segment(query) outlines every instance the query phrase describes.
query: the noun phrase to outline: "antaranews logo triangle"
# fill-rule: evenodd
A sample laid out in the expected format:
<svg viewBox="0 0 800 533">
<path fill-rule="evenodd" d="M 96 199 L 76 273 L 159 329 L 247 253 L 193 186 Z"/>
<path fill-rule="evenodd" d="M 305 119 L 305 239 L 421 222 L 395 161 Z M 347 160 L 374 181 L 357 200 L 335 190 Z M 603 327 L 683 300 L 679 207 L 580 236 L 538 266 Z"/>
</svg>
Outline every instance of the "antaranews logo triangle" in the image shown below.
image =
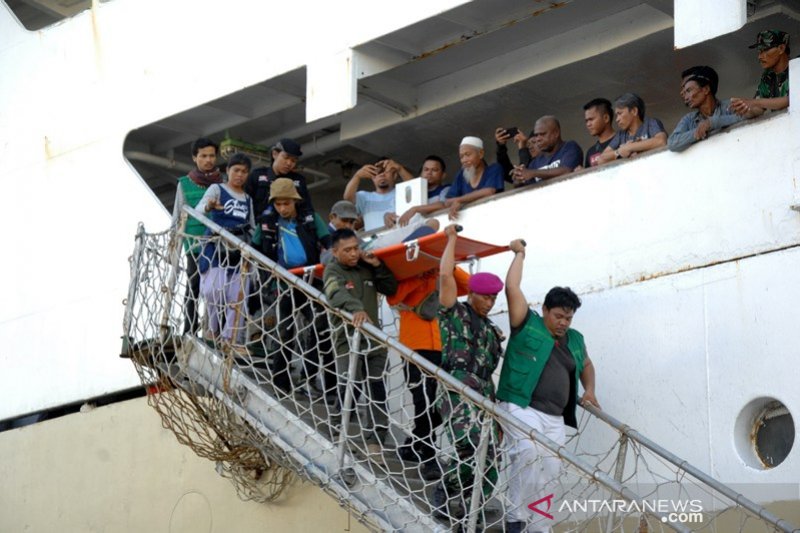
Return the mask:
<svg viewBox="0 0 800 533">
<path fill-rule="evenodd" d="M 549 519 L 553 520 L 555 517 L 548 512 L 552 505 L 552 501 L 554 497 L 554 494 L 550 494 L 528 505 L 529 509 Z M 546 509 L 542 510 L 538 506 L 546 502 Z"/>
</svg>

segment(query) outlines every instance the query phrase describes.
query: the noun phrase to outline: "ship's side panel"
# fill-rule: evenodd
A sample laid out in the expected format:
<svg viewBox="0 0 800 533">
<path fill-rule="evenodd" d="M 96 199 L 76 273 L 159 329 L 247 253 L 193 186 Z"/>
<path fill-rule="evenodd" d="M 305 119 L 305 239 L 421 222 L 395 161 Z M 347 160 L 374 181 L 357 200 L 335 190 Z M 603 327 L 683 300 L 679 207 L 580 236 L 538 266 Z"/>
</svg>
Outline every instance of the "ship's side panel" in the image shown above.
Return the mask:
<svg viewBox="0 0 800 533">
<path fill-rule="evenodd" d="M 178 444 L 173 434 L 163 428 L 145 399 L 137 399 L 5 432 L 0 439 L 0 472 L 3 482 L 0 492 L 0 531 L 107 531 L 111 532 L 156 531 L 221 533 L 235 531 L 367 531 L 328 496 L 311 484 L 294 483 L 277 503 L 264 505 L 239 500 L 229 481 L 216 474 L 214 463 L 198 457 L 188 448 Z"/>
<path fill-rule="evenodd" d="M 118 359 L 123 301 L 127 293 L 128 267 L 137 222 L 143 221 L 151 231 L 167 228 L 168 214 L 122 156 L 124 137 L 133 129 L 316 61 L 464 2 L 453 0 L 414 2 L 392 6 L 359 3 L 315 3 L 316 16 L 281 24 L 270 4 L 241 1 L 204 5 L 187 1 L 170 2 L 114 0 L 37 32 L 25 32 L 4 3 L 0 12 L 0 103 L 0 157 L 3 162 L 1 219 L 4 228 L 0 320 L 0 363 L 9 370 L 0 379 L 5 400 L 0 407 L 0 420 L 83 399 L 137 384 L 132 366 Z M 204 133 L 200 124 L 184 124 L 184 132 L 190 140 Z"/>
</svg>

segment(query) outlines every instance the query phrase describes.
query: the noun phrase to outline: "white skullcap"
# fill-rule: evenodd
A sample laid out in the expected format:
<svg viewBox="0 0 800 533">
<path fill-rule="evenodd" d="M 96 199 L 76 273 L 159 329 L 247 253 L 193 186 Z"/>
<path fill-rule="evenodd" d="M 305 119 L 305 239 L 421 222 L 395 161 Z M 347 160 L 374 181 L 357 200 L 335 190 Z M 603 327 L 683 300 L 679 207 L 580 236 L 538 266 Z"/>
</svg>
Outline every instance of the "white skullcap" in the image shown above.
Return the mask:
<svg viewBox="0 0 800 533">
<path fill-rule="evenodd" d="M 460 146 L 467 145 L 475 147 L 479 149 L 484 149 L 483 141 L 479 138 L 474 136 L 466 136 L 461 140 Z"/>
</svg>

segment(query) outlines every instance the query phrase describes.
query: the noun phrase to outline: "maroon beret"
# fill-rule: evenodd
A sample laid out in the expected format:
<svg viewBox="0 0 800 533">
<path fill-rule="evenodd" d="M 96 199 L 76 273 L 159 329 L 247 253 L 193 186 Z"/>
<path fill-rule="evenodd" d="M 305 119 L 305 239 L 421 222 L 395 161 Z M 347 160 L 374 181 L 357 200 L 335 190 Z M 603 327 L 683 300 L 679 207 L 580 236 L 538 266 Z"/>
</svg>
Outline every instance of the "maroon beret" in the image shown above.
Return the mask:
<svg viewBox="0 0 800 533">
<path fill-rule="evenodd" d="M 494 274 L 486 272 L 481 272 L 471 276 L 469 280 L 468 287 L 471 292 L 483 295 L 494 295 L 500 292 L 503 288 L 503 283 L 499 277 Z"/>
</svg>

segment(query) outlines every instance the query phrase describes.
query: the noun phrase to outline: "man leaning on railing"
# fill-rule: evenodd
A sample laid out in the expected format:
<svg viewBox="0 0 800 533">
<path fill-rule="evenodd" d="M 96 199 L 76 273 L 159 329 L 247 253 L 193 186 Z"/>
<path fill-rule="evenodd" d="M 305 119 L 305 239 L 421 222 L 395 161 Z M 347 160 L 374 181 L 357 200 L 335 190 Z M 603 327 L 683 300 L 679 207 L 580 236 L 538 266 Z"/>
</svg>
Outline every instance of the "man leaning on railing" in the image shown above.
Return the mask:
<svg viewBox="0 0 800 533">
<path fill-rule="evenodd" d="M 372 253 L 360 250 L 358 237 L 351 229 L 341 229 L 331 235 L 333 259 L 326 264 L 323 278 L 325 294 L 331 306 L 349 312 L 353 315 L 353 326 L 359 327 L 366 322 L 378 324 L 378 312 L 377 293 L 392 295 L 397 291 L 397 281 L 386 265 Z M 364 392 L 369 404 L 366 423 L 362 427 L 369 457 L 374 462 L 383 464 L 382 441 L 388 431 L 388 419 L 386 403 L 386 389 L 383 379 L 388 354 L 384 345 L 377 343 L 370 345 L 362 337 L 361 346 L 353 348 L 360 350 L 357 374 L 361 374 L 366 384 Z M 335 315 L 331 320 L 335 335 L 335 368 L 340 381 L 339 390 L 341 406 L 344 399 L 344 380 L 355 378 L 347 375 L 350 350 L 346 328 L 341 327 L 341 319 Z"/>
</svg>

